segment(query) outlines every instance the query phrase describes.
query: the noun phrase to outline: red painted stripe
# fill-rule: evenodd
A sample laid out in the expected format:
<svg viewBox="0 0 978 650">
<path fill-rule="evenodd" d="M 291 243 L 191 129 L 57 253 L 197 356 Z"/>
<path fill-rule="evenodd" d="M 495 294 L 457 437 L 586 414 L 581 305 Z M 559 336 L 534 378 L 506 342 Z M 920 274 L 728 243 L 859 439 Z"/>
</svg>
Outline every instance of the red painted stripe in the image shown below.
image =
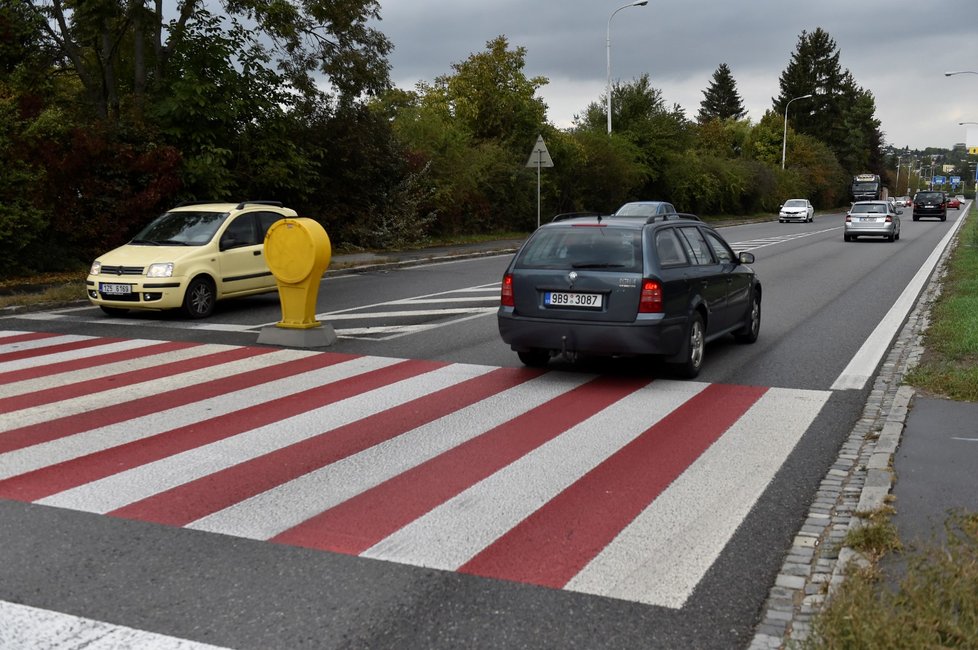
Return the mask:
<svg viewBox="0 0 978 650">
<path fill-rule="evenodd" d="M 585 566 L 766 392 L 767 388 L 718 385 L 711 385 L 597 466 L 461 567 L 459 572 L 561 588 Z"/>
<path fill-rule="evenodd" d="M 137 348 L 124 350 L 54 363 L 49 363 L 0 373 L 0 385 L 38 378 L 63 373 L 91 368 L 141 357 L 167 353 L 201 345 L 199 343 L 191 342 L 174 341 L 157 343 Z"/>
<path fill-rule="evenodd" d="M 217 365 L 224 362 L 221 357 L 229 351 L 220 349 L 219 351 L 149 367 L 50 388 L 27 394 L 0 399 L 0 413 L 8 413 L 18 410 L 71 399 L 104 391 L 137 384 Z"/>
<path fill-rule="evenodd" d="M 326 360 L 313 355 L 285 363 L 275 363 L 267 367 L 165 392 L 155 395 L 100 408 L 89 412 L 72 415 L 0 433 L 0 453 L 6 452 L 75 434 L 84 431 L 115 424 L 257 385 L 292 375 L 306 368 L 314 368 L 338 362 L 352 357 L 335 353 L 321 353 L 327 356 Z M 270 353 L 273 348 L 242 347 L 219 353 L 222 363 Z"/>
<path fill-rule="evenodd" d="M 51 345 L 46 347 L 12 351 L 0 354 L 0 363 L 35 357 L 42 357 L 42 356 L 83 349 L 121 341 L 124 339 L 114 338 L 94 338 Z"/>
<path fill-rule="evenodd" d="M 485 398 L 524 382 L 540 374 L 536 371 L 504 368 L 465 381 L 360 420 L 323 433 L 314 437 L 190 482 L 109 513 L 118 516 L 180 526 L 184 525 L 404 433 Z"/>
<path fill-rule="evenodd" d="M 434 369 L 430 362 L 404 362 L 319 386 L 269 402 L 258 404 L 213 418 L 160 433 L 152 436 L 0 481 L 0 497 L 26 501 L 34 501 L 114 474 L 288 418 L 299 413 L 307 411 Z M 337 355 L 316 355 L 308 358 L 318 362 L 317 368 L 326 366 L 342 359 Z"/>
<path fill-rule="evenodd" d="M 596 379 L 572 390 L 375 487 L 324 512 L 272 538 L 276 542 L 353 554 L 358 554 L 427 512 L 601 410 L 648 384 L 648 379 L 608 377 Z"/>
<path fill-rule="evenodd" d="M 38 332 L 26 332 L 3 337 L 0 337 L 0 345 L 5 345 L 13 343 L 18 343 L 51 338 L 64 335 L 60 333 Z"/>
</svg>

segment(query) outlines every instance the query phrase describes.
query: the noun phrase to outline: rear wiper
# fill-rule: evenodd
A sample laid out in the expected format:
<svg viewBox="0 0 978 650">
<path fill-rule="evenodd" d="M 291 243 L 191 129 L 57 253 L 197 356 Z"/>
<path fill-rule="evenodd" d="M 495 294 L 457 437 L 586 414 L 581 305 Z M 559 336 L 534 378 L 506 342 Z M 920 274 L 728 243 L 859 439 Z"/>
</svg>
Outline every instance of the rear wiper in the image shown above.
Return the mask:
<svg viewBox="0 0 978 650">
<path fill-rule="evenodd" d="M 624 264 L 616 263 L 605 263 L 587 262 L 585 263 L 576 263 L 572 264 L 572 268 L 620 268 L 625 266 Z"/>
</svg>

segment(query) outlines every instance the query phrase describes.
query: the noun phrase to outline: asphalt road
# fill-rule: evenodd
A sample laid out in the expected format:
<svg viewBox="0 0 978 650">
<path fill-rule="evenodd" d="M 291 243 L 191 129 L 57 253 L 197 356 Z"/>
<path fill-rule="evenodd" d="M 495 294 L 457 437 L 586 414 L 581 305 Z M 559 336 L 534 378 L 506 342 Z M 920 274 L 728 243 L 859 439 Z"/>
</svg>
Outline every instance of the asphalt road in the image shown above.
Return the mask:
<svg viewBox="0 0 978 650">
<path fill-rule="evenodd" d="M 886 323 L 901 320 L 893 311 L 954 223 L 911 222 L 908 211 L 901 241 L 843 243 L 840 216 L 818 216 L 813 224 L 753 224 L 723 230 L 736 249 L 754 251 L 765 290 L 761 338 L 752 346 L 725 341 L 709 346 L 700 382 L 706 427 L 733 396 L 755 391 L 760 395 L 697 463 L 684 464 L 668 490 L 689 489 L 674 511 L 653 513 L 669 533 L 643 562 L 660 568 L 646 575 L 645 598 L 617 596 L 607 587 L 553 588 L 537 575 L 499 580 L 492 571 L 470 572 L 440 568 L 441 556 L 425 564 L 415 559 L 426 549 L 403 550 L 432 530 L 449 531 L 420 525 L 394 549 L 390 536 L 372 553 L 329 552 L 230 532 L 218 533 L 181 526 L 161 526 L 151 517 L 103 516 L 86 501 L 55 490 L 48 500 L 14 498 L 0 486 L 0 600 L 204 643 L 236 648 L 305 647 L 741 647 L 749 641 L 768 590 L 817 488 L 860 413 L 876 363 L 872 351 L 888 346 Z M 319 318 L 334 327 L 340 339 L 326 352 L 366 358 L 434 362 L 447 375 L 521 366 L 497 336 L 493 312 L 507 255 L 345 275 L 324 280 L 318 304 Z M 0 330 L 105 338 L 161 340 L 252 347 L 262 327 L 279 319 L 278 298 L 268 295 L 224 304 L 207 323 L 190 323 L 169 315 L 147 314 L 114 320 L 87 306 L 16 315 L 0 320 Z M 589 383 L 593 375 L 614 385 L 672 386 L 662 368 L 643 362 L 616 360 L 578 364 L 555 364 L 528 399 L 556 400 L 545 391 L 565 391 L 567 382 L 588 383 L 578 402 L 586 409 L 602 399 Z M 582 448 L 573 444 L 541 465 L 544 475 L 573 466 Z M 743 492 L 744 468 L 756 465 L 759 479 L 753 495 L 725 489 L 731 473 Z M 12 411 L 20 428 L 45 428 L 35 405 Z M 627 416 L 597 428 L 583 440 L 627 428 Z M 140 483 L 135 473 L 99 498 L 110 499 Z M 75 403 L 65 398 L 43 413 L 56 422 Z M 674 584 L 666 584 L 667 563 L 704 568 L 679 570 Z M 503 401 L 497 408 L 517 414 L 528 412 L 520 401 Z M 547 418 L 514 432 L 515 439 L 535 433 Z M 0 472 L 20 459 L 0 449 Z M 368 475 L 397 460 L 389 458 L 358 470 Z M 42 454 L 23 456 L 41 468 L 52 459 Z M 258 519 L 278 517 L 277 511 L 259 511 Z M 470 529 L 475 536 L 484 526 L 477 520 Z M 468 419 L 459 431 L 482 424 Z M 438 390 L 421 384 L 421 395 Z"/>
</svg>

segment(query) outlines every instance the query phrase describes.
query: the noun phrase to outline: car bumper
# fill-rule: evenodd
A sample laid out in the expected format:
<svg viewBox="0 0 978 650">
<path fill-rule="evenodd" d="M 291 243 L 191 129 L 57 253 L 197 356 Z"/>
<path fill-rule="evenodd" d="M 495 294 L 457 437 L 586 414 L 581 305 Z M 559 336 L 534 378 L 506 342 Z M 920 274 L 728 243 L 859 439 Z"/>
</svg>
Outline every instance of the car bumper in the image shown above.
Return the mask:
<svg viewBox="0 0 978 650">
<path fill-rule="evenodd" d="M 895 223 L 846 223 L 844 233 L 851 236 L 889 236 L 895 234 L 897 231 Z"/>
<path fill-rule="evenodd" d="M 582 321 L 559 321 L 548 319 L 538 319 L 515 316 L 511 308 L 500 308 L 497 317 L 500 336 L 513 350 L 522 351 L 541 349 L 607 356 L 673 355 L 679 351 L 682 344 L 685 330 L 685 319 L 666 320 L 660 315 L 650 315 L 631 323 L 597 323 Z"/>
<path fill-rule="evenodd" d="M 781 213 L 783 214 L 779 214 L 779 220 L 784 221 L 802 221 L 804 222 L 808 220 L 808 216 L 807 213 L 793 213 L 787 214 Z"/>
<path fill-rule="evenodd" d="M 133 278 L 98 275 L 89 275 L 86 280 L 86 292 L 91 303 L 95 305 L 123 309 L 147 309 L 158 310 L 178 308 L 182 306 L 186 285 L 186 278 L 171 278 L 149 279 L 141 277 Z M 128 289 L 127 293 L 110 292 L 106 289 L 124 287 Z"/>
</svg>

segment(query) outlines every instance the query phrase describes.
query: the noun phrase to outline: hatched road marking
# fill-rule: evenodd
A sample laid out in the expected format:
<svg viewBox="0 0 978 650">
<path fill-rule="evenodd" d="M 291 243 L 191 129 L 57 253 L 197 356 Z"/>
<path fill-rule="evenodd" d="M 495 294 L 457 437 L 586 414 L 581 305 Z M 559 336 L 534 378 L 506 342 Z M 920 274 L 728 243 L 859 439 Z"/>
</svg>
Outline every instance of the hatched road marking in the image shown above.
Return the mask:
<svg viewBox="0 0 978 650">
<path fill-rule="evenodd" d="M 831 392 L 714 384 L 303 351 L 0 331 L 0 498 L 71 509 L 580 592 L 670 608 L 682 607 L 826 402 Z"/>
</svg>

